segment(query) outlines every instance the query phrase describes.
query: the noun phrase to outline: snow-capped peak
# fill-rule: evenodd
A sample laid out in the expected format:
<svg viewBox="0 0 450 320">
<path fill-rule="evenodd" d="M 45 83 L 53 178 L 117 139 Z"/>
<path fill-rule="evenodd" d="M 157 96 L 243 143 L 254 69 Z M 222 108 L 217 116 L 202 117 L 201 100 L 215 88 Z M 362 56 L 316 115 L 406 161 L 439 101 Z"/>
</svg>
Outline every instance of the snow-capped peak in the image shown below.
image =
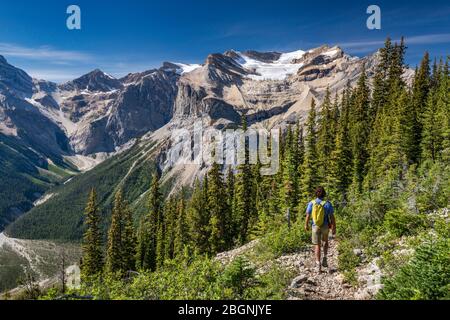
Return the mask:
<svg viewBox="0 0 450 320">
<path fill-rule="evenodd" d="M 182 74 L 191 72 L 201 67 L 201 65 L 197 64 L 190 64 L 176 63 L 172 63 L 175 65 L 179 67 L 179 74 Z"/>
<path fill-rule="evenodd" d="M 280 64 L 284 64 L 288 63 L 288 64 L 292 63 L 295 59 L 299 59 L 303 57 L 303 56 L 306 52 L 302 50 L 299 50 L 291 52 L 281 54 L 280 58 L 275 62 Z"/>
<path fill-rule="evenodd" d="M 302 67 L 302 63 L 294 63 L 294 60 L 299 59 L 305 54 L 305 51 L 299 50 L 295 51 L 281 54 L 278 59 L 272 62 L 264 62 L 250 57 L 244 53 L 236 52 L 239 56 L 237 60 L 243 67 L 247 69 L 255 72 L 256 74 L 248 76 L 254 80 L 283 80 L 289 76 L 295 73 Z"/>
</svg>

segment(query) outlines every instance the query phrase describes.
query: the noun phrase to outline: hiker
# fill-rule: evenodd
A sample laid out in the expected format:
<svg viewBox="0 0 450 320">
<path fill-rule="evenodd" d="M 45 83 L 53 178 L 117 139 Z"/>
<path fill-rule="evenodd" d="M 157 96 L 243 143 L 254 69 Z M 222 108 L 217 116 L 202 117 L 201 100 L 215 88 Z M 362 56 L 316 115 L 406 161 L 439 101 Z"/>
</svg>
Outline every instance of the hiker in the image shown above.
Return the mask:
<svg viewBox="0 0 450 320">
<path fill-rule="evenodd" d="M 334 215 L 334 209 L 331 203 L 325 200 L 326 192 L 324 188 L 319 186 L 315 191 L 316 199 L 311 201 L 307 206 L 306 213 L 305 230 L 309 232 L 310 224 L 312 225 L 312 242 L 315 247 L 315 255 L 317 271 L 320 273 L 322 267 L 328 268 L 327 256 L 328 252 L 328 242 L 329 230 L 331 229 L 334 236 L 336 233 L 336 223 Z M 321 247 L 323 241 L 323 258 L 322 263 L 320 262 L 321 254 Z"/>
</svg>

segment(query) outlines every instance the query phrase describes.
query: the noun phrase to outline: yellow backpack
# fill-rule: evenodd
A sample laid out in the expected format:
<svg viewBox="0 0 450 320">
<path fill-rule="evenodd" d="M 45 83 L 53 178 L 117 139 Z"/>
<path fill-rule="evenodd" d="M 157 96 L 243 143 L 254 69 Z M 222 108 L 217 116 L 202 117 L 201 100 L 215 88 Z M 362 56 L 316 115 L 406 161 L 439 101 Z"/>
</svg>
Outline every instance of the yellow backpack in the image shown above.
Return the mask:
<svg viewBox="0 0 450 320">
<path fill-rule="evenodd" d="M 324 207 L 326 203 L 326 201 L 322 201 L 319 203 L 318 204 L 316 200 L 313 200 L 312 217 L 314 224 L 319 227 L 319 228 L 323 226 L 325 218 L 325 209 Z"/>
</svg>

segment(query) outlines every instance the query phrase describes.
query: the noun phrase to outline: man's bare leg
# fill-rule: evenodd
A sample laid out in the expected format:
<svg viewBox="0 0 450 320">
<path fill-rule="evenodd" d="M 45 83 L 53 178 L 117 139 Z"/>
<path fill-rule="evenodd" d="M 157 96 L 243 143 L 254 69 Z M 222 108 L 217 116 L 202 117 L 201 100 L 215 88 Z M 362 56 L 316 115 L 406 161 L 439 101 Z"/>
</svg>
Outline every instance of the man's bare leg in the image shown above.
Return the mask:
<svg viewBox="0 0 450 320">
<path fill-rule="evenodd" d="M 323 253 L 323 257 L 322 266 L 324 267 L 328 267 L 327 258 L 329 245 L 328 241 L 325 241 L 324 244 Z"/>
<path fill-rule="evenodd" d="M 321 253 L 321 245 L 320 243 L 317 245 L 315 245 L 315 252 L 316 268 L 317 266 L 319 273 L 321 270 L 321 265 L 320 261 Z"/>
</svg>

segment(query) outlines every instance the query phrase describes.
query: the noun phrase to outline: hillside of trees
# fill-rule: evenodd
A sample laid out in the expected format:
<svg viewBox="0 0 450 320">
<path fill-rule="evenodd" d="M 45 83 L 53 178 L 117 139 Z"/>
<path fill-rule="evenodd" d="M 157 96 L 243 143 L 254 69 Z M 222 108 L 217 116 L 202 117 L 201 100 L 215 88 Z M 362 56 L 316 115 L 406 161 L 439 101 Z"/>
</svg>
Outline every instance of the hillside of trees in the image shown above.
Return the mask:
<svg viewBox="0 0 450 320">
<path fill-rule="evenodd" d="M 48 201 L 32 209 L 7 227 L 6 231 L 9 236 L 24 239 L 39 239 L 77 242 L 81 241 L 83 234 L 83 212 L 91 188 L 95 188 L 98 195 L 99 204 L 104 214 L 102 218 L 102 230 L 105 237 L 110 221 L 110 212 L 116 191 L 122 187 L 125 196 L 132 204 L 136 217 L 146 210 L 144 205 L 140 203 L 140 196 L 148 190 L 153 173 L 157 171 L 154 159 L 151 155 L 133 165 L 138 160 L 142 153 L 151 151 L 153 145 L 143 146 L 136 144 L 128 152 L 119 154 L 105 161 L 89 171 L 75 176 L 69 181 L 48 191 L 52 196 Z"/>
<path fill-rule="evenodd" d="M 27 145 L 5 135 L 0 135 L 0 175 L 2 178 L 0 181 L 0 231 L 24 213 L 28 211 L 33 207 L 33 203 L 48 190 L 53 187 L 62 183 L 63 181 L 76 173 L 76 169 L 71 165 L 64 162 L 61 158 L 54 155 L 46 155 L 30 149 Z M 47 157 L 52 160 L 54 164 L 48 164 Z"/>
</svg>

